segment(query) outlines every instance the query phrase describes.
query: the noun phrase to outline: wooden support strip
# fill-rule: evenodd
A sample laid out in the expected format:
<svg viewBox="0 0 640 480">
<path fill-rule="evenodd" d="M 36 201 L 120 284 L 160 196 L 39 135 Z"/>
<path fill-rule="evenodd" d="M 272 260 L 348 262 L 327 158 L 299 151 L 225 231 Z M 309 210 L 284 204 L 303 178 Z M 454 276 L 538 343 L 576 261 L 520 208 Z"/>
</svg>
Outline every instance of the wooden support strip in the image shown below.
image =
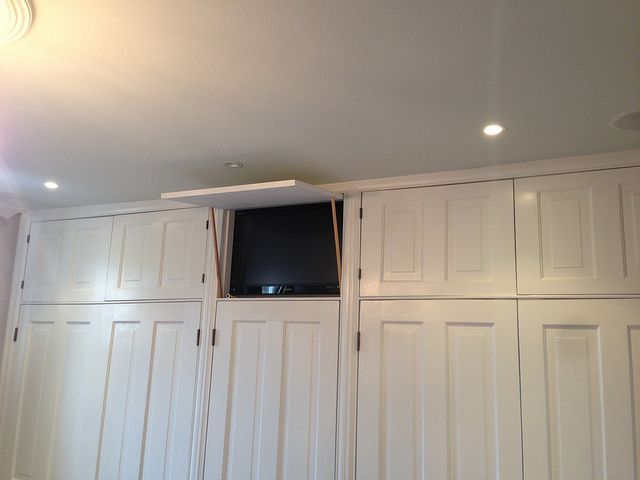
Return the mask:
<svg viewBox="0 0 640 480">
<path fill-rule="evenodd" d="M 214 208 L 211 208 L 212 228 L 213 239 L 216 269 L 217 283 L 217 294 L 218 298 L 222 298 L 223 294 L 223 290 L 220 265 L 220 261 L 218 241 L 216 221 L 215 216 L 215 212 Z"/>
<path fill-rule="evenodd" d="M 341 286 L 342 264 L 341 259 L 340 242 L 338 226 L 337 218 L 336 205 L 335 199 L 331 198 L 331 202 L 333 225 L 334 236 L 336 255 L 336 260 L 339 286 Z"/>
</svg>

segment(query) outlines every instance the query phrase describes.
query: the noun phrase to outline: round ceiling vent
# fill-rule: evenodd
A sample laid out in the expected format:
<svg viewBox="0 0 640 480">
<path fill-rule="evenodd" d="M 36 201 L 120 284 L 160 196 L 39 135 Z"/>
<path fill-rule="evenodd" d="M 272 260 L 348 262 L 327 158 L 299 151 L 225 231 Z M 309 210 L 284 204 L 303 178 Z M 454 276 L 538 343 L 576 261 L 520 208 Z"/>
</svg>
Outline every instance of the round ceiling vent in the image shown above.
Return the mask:
<svg viewBox="0 0 640 480">
<path fill-rule="evenodd" d="M 615 128 L 623 130 L 633 130 L 640 131 L 640 110 L 635 110 L 628 112 L 624 112 L 613 117 L 610 121 L 610 125 Z"/>
</svg>

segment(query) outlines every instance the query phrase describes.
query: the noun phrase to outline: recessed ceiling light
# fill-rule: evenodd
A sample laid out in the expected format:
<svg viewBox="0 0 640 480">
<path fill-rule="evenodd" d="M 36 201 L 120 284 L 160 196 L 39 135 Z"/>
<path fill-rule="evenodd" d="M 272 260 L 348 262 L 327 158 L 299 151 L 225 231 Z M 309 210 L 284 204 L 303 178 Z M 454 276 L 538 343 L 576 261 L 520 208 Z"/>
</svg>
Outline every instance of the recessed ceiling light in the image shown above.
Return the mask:
<svg viewBox="0 0 640 480">
<path fill-rule="evenodd" d="M 485 126 L 483 130 L 484 134 L 488 136 L 494 136 L 498 135 L 503 132 L 504 132 L 505 128 L 504 126 L 497 124 L 490 124 L 486 126 Z"/>
<path fill-rule="evenodd" d="M 56 182 L 50 181 L 46 181 L 43 185 L 48 189 L 54 190 L 59 188 L 59 186 Z"/>
<path fill-rule="evenodd" d="M 614 128 L 625 130 L 632 130 L 636 131 L 640 130 L 640 110 L 634 110 L 632 111 L 624 112 L 613 117 L 610 121 L 610 125 Z"/>
<path fill-rule="evenodd" d="M 226 162 L 222 165 L 229 168 L 241 168 L 244 166 L 243 163 L 239 162 Z"/>
</svg>

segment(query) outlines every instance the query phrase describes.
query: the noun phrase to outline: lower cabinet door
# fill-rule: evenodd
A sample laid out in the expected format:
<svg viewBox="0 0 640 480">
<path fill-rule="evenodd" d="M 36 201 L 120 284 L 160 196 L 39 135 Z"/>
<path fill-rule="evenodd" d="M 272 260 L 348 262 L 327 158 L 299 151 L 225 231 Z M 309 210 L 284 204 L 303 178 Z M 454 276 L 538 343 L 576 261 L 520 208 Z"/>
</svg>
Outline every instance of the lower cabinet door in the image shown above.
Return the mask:
<svg viewBox="0 0 640 480">
<path fill-rule="evenodd" d="M 197 364 L 196 336 L 200 318 L 200 303 L 174 303 L 170 304 L 94 305 L 30 305 L 21 307 L 19 334 L 13 357 L 14 362 L 8 388 L 8 408 L 3 412 L 0 436 L 0 479 L 64 480 L 189 479 L 192 475 L 191 469 Z"/>
<path fill-rule="evenodd" d="M 361 480 L 446 480 L 497 480 L 522 478 L 520 413 L 516 302 L 505 300 L 395 300 L 391 301 L 366 301 L 361 303 L 357 441 L 357 478 Z"/>
<path fill-rule="evenodd" d="M 524 454 L 525 479 L 530 480 L 599 480 L 603 479 L 634 480 L 640 478 L 633 458 L 640 458 L 640 449 L 637 436 L 640 418 L 640 300 L 623 299 L 619 300 L 534 300 L 519 302 Z"/>
<path fill-rule="evenodd" d="M 213 372 L 204 478 L 208 480 L 225 479 L 231 480 L 258 479 L 265 480 L 334 479 L 335 460 L 336 408 L 339 307 L 339 301 L 314 301 L 232 300 L 218 302 L 216 318 L 216 341 L 213 363 Z"/>
<path fill-rule="evenodd" d="M 0 476 L 1 480 L 20 479 L 45 480 L 78 480 L 95 478 L 100 438 L 102 409 L 109 352 L 108 338 L 109 322 L 107 307 L 100 305 L 76 306 L 48 306 L 33 305 L 21 307 L 17 342 L 14 346 L 12 371 L 2 414 L 2 429 L 0 433 Z"/>
<path fill-rule="evenodd" d="M 105 395 L 98 480 L 140 479 L 147 480 L 186 480 L 192 477 L 191 465 L 193 440 L 198 348 L 196 342 L 200 319 L 201 303 L 187 303 L 115 305 L 111 324 L 111 349 Z"/>
</svg>

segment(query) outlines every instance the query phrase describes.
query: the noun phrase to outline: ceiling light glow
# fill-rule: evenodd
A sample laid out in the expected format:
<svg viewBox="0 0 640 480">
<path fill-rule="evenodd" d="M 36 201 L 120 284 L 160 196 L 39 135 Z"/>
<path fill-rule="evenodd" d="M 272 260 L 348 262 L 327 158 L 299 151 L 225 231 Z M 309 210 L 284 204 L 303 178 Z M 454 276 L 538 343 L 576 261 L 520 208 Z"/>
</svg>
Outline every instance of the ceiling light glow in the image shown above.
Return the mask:
<svg viewBox="0 0 640 480">
<path fill-rule="evenodd" d="M 59 186 L 56 182 L 50 181 L 47 181 L 43 184 L 47 189 L 54 190 L 59 188 Z"/>
<path fill-rule="evenodd" d="M 33 11 L 29 0 L 0 0 L 0 46 L 8 44 L 16 41 L 25 35 L 31 26 L 33 17 Z"/>
<path fill-rule="evenodd" d="M 243 163 L 239 162 L 226 162 L 222 165 L 229 168 L 241 168 L 244 166 Z"/>
<path fill-rule="evenodd" d="M 505 127 L 501 125 L 497 124 L 490 124 L 486 126 L 485 126 L 483 130 L 484 134 L 488 136 L 494 136 L 498 135 L 504 131 Z"/>
</svg>

